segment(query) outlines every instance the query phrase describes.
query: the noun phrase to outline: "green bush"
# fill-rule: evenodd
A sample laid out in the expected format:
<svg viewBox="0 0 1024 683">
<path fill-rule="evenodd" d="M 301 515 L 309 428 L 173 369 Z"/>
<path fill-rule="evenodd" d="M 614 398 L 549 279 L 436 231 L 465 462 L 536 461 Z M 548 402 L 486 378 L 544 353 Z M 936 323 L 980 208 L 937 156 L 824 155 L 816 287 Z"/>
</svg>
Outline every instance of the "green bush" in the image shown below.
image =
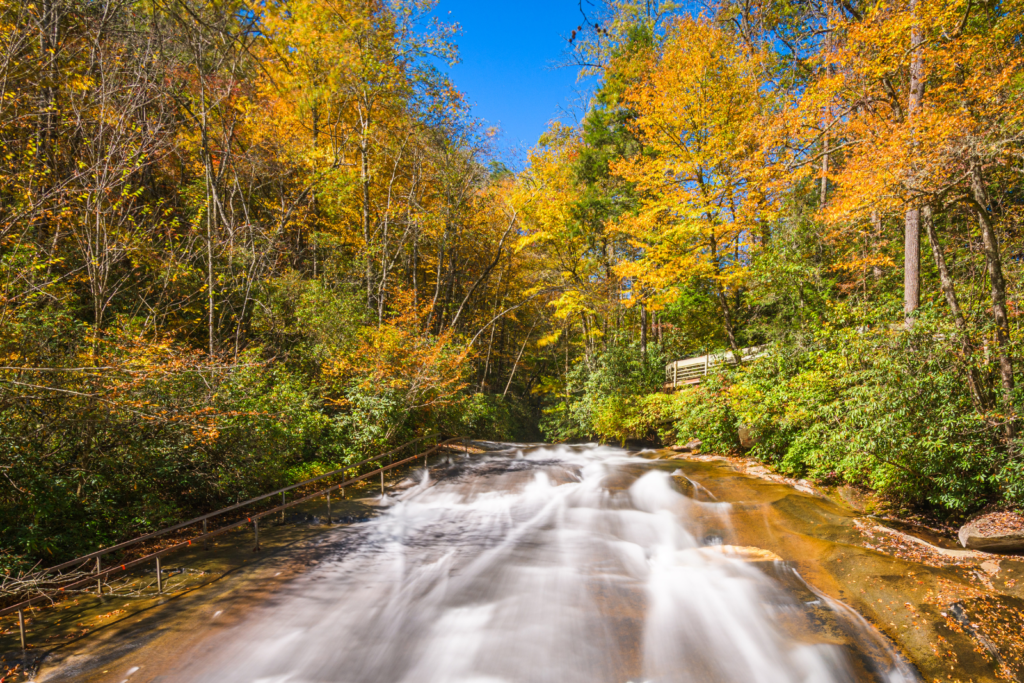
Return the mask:
<svg viewBox="0 0 1024 683">
<path fill-rule="evenodd" d="M 739 420 L 749 426 L 758 442 L 751 454 L 791 475 L 867 486 L 903 503 L 921 505 L 951 512 L 968 512 L 996 495 L 1005 451 L 999 427 L 972 403 L 954 335 L 923 310 L 911 331 L 901 326 L 822 328 L 808 346 L 777 347 L 772 355 L 735 374 L 728 398 Z M 1003 469 L 1002 484 L 1009 493 L 1019 486 L 1014 469 Z"/>
<path fill-rule="evenodd" d="M 476 393 L 458 407 L 457 414 L 452 416 L 454 431 L 480 439 L 507 442 L 535 442 L 542 438 L 536 427 L 537 421 L 534 406 L 521 398 L 510 395 L 506 396 Z"/>
<path fill-rule="evenodd" d="M 674 419 L 674 438 L 677 443 L 685 443 L 693 439 L 699 439 L 702 443 L 702 450 L 723 453 L 733 452 L 739 448 L 738 433 L 739 425 L 737 417 L 728 398 L 729 385 L 727 376 L 722 374 L 708 376 L 699 386 L 689 389 L 685 389 L 675 394 L 672 408 Z"/>
<path fill-rule="evenodd" d="M 638 342 L 623 338 L 611 340 L 604 351 L 593 359 L 580 359 L 569 373 L 564 387 L 555 387 L 549 390 L 550 397 L 541 422 L 541 428 L 546 438 L 553 441 L 568 441 L 595 438 L 618 442 L 628 439 L 645 439 L 649 434 L 648 418 L 644 418 L 644 406 L 636 404 L 638 400 L 660 390 L 664 380 L 664 359 L 653 345 L 649 347 L 646 363 Z"/>
</svg>

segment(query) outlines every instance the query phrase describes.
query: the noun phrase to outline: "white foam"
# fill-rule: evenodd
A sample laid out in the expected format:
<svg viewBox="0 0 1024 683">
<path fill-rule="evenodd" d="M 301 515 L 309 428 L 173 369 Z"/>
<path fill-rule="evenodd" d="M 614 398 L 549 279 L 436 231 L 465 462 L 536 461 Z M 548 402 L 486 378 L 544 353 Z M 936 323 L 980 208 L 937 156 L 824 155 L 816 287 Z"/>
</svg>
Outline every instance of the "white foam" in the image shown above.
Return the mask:
<svg viewBox="0 0 1024 683">
<path fill-rule="evenodd" d="M 610 492 L 602 484 L 620 465 L 642 462 L 620 449 L 591 445 L 530 447 L 503 454 L 490 453 L 465 465 L 470 472 L 453 480 L 423 481 L 394 498 L 391 507 L 361 528 L 361 546 L 286 586 L 266 608 L 238 627 L 213 660 L 196 663 L 182 680 L 228 683 L 277 683 L 330 680 L 352 683 L 501 683 L 517 681 L 557 681 L 561 683 L 606 683 L 716 680 L 756 683 L 845 683 L 853 679 L 843 652 L 834 646 L 804 644 L 778 628 L 774 608 L 788 599 L 765 575 L 734 557 L 699 550 L 696 515 L 718 521 L 715 531 L 729 542 L 730 505 L 696 502 L 675 491 L 669 473 L 650 470 L 624 491 Z M 489 475 L 473 475 L 474 462 Z"/>
</svg>

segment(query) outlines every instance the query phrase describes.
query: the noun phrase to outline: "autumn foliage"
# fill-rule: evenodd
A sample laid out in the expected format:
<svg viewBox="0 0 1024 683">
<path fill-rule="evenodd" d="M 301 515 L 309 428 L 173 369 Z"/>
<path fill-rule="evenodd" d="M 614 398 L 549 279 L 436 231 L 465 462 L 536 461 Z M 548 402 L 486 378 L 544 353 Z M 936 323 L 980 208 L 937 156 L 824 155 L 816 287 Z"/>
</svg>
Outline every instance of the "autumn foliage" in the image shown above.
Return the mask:
<svg viewBox="0 0 1024 683">
<path fill-rule="evenodd" d="M 434 431 L 498 438 L 653 440 L 702 439 L 717 450 L 739 449 L 735 428 L 744 423 L 758 440 L 752 454 L 791 474 L 873 487 L 900 503 L 960 515 L 987 504 L 1024 505 L 1020 408 L 1021 160 L 1024 155 L 1024 8 L 1019 1 L 708 2 L 699 10 L 673 2 L 622 0 L 584 4 L 580 24 L 566 34 L 567 61 L 596 87 L 577 125 L 555 122 L 516 171 L 501 163 L 494 140 L 444 73 L 457 54 L 458 27 L 436 20 L 429 0 L 297 0 L 251 3 L 246 0 L 0 0 L 0 549 L 9 564 L 84 551 Z M 764 356 L 685 394 L 663 395 L 665 362 L 754 346 L 771 348 Z"/>
</svg>

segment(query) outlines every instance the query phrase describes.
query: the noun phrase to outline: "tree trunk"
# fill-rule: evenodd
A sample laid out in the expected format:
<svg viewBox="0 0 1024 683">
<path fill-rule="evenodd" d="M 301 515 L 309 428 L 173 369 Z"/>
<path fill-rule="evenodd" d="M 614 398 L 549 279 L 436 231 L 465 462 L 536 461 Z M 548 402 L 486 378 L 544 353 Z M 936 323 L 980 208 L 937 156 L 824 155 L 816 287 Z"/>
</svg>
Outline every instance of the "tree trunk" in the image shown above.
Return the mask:
<svg viewBox="0 0 1024 683">
<path fill-rule="evenodd" d="M 1009 350 L 1010 338 L 1006 299 L 1006 287 L 1003 275 L 999 243 L 995 231 L 990 211 L 992 204 L 984 183 L 980 163 L 976 159 L 971 166 L 971 181 L 973 202 L 981 231 L 984 250 L 991 287 L 991 297 L 999 356 L 1000 375 L 1004 402 L 1006 410 L 1013 410 L 1013 398 L 1014 382 L 1013 365 Z M 1015 426 L 1009 421 L 1007 431 L 1009 436 L 1015 435 Z"/>
<path fill-rule="evenodd" d="M 921 246 L 920 235 L 921 209 L 912 205 L 905 213 L 905 230 L 904 301 L 906 317 L 909 321 L 920 306 L 920 252 Z M 910 89 L 908 104 L 908 123 L 912 128 L 922 105 L 924 90 L 924 66 L 921 48 L 924 41 L 923 32 L 916 24 L 911 31 Z M 916 0 L 913 1 L 911 10 L 916 10 Z"/>
<path fill-rule="evenodd" d="M 418 274 L 418 254 L 419 234 L 417 232 L 413 242 L 411 271 L 412 277 L 413 298 L 414 308 L 418 316 L 419 308 L 419 297 Z"/>
<path fill-rule="evenodd" d="M 720 283 L 716 283 L 717 294 L 722 311 L 723 323 L 730 347 L 738 364 L 742 362 L 742 357 L 736 340 L 734 327 L 732 317 L 732 312 L 729 305 L 728 298 L 724 288 Z M 714 232 L 712 232 L 709 242 L 712 259 L 718 268 L 721 269 L 717 240 Z"/>
<path fill-rule="evenodd" d="M 732 318 L 732 314 L 724 288 L 719 285 L 718 292 L 719 301 L 722 309 L 723 321 L 729 344 L 735 358 L 738 364 L 742 364 L 742 356 L 735 336 L 735 332 Z"/>
<path fill-rule="evenodd" d="M 829 160 L 829 138 L 827 132 L 823 139 L 823 149 L 821 173 L 820 184 L 820 206 L 823 207 L 826 205 L 828 184 Z"/>
<path fill-rule="evenodd" d="M 372 258 L 370 224 L 370 188 L 369 165 L 368 136 L 368 122 L 364 122 L 360 142 L 360 177 L 362 193 L 361 224 L 364 238 L 366 263 L 365 268 L 367 307 L 373 309 L 372 295 L 374 282 Z"/>
<path fill-rule="evenodd" d="M 923 221 L 931 248 L 934 261 L 940 277 L 940 285 L 957 328 L 961 336 L 961 349 L 963 353 L 969 389 L 976 406 L 980 410 L 987 410 L 988 404 L 982 391 L 982 386 L 977 371 L 973 366 L 973 349 L 971 345 L 966 322 L 956 294 L 954 282 L 949 272 L 947 264 L 935 231 L 931 207 L 926 206 L 923 211 Z"/>
<path fill-rule="evenodd" d="M 646 306 L 641 303 L 640 306 L 641 330 L 641 352 L 643 364 L 646 367 L 648 359 L 648 319 Z"/>
<path fill-rule="evenodd" d="M 874 237 L 876 241 L 880 240 L 882 233 L 882 221 L 881 217 L 877 211 L 872 211 L 872 215 L 871 219 L 874 232 Z M 872 275 L 875 281 L 881 280 L 883 276 L 882 268 L 877 263 L 872 266 Z"/>
</svg>

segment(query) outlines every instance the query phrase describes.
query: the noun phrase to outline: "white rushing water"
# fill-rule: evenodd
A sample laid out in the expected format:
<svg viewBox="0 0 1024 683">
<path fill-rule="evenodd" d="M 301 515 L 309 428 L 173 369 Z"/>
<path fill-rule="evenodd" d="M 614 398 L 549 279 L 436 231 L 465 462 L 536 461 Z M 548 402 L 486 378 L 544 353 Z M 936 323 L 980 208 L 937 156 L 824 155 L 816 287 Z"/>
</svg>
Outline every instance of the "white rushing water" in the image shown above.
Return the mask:
<svg viewBox="0 0 1024 683">
<path fill-rule="evenodd" d="M 289 585 L 242 624 L 221 635 L 172 679 L 215 683 L 350 683 L 649 682 L 821 683 L 872 680 L 896 682 L 914 679 L 906 667 L 887 655 L 876 633 L 841 606 L 833 613 L 874 651 L 873 672 L 856 667 L 846 648 L 794 634 L 782 625 L 804 605 L 760 568 L 707 546 L 692 520 L 711 520 L 714 534 L 729 542 L 729 504 L 693 500 L 679 493 L 669 474 L 658 470 L 636 476 L 636 460 L 620 450 L 594 446 L 516 449 L 473 458 L 437 482 L 425 480 L 398 496 L 384 515 L 333 535 L 334 550 L 315 569 Z"/>
</svg>

